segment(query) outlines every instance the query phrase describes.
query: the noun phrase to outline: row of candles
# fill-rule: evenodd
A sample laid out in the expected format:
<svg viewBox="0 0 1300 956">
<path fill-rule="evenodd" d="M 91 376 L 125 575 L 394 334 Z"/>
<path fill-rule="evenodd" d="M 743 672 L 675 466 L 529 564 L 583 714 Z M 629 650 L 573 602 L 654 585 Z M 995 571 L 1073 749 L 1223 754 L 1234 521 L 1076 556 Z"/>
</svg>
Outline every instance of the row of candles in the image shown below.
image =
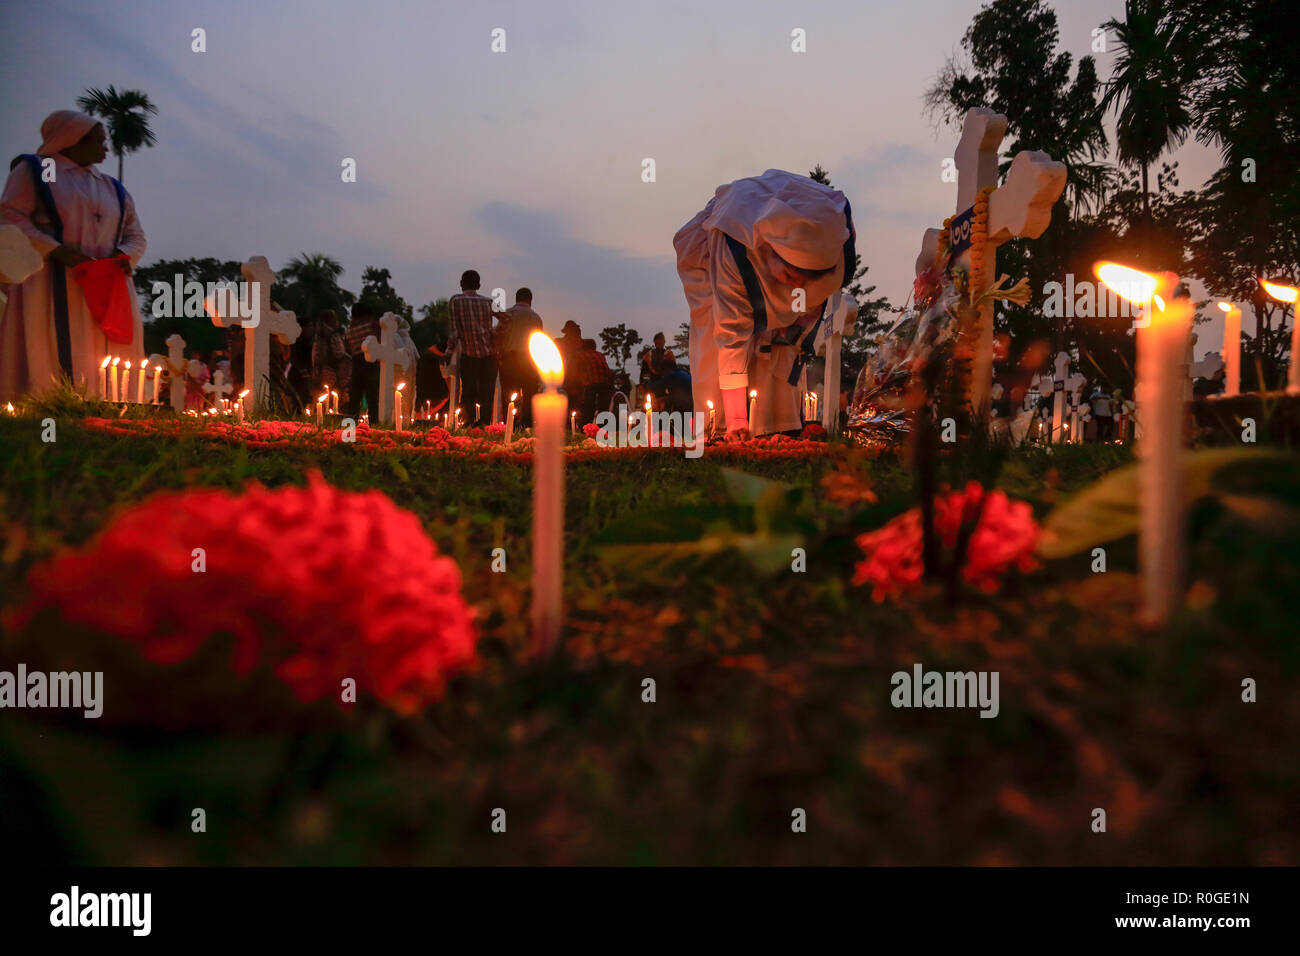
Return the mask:
<svg viewBox="0 0 1300 956">
<path fill-rule="evenodd" d="M 133 369 L 132 362 L 128 359 L 124 360 L 120 357 L 106 355 L 100 364 L 99 391 L 103 399 L 115 403 L 131 403 L 131 374 Z M 142 360 L 136 371 L 137 375 L 134 403 L 145 404 L 145 384 L 149 369 L 153 368 L 152 404 L 158 404 L 161 379 L 161 366 L 151 366 L 147 360 Z"/>
</svg>

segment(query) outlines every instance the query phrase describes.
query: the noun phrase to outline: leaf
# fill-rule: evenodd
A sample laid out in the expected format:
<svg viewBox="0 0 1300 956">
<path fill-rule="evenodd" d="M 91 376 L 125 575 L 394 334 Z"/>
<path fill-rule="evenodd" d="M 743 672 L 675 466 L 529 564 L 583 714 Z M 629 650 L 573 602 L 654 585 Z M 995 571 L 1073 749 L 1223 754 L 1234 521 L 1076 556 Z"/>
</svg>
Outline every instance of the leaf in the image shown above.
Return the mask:
<svg viewBox="0 0 1300 956">
<path fill-rule="evenodd" d="M 390 467 L 395 476 L 401 481 L 406 482 L 410 478 L 408 470 L 394 456 L 385 456 Z"/>
<path fill-rule="evenodd" d="M 1048 559 L 1064 558 L 1102 544 L 1137 533 L 1140 520 L 1140 464 L 1134 464 L 1112 472 L 1053 510 L 1044 523 L 1045 535 L 1039 546 L 1039 554 Z M 1279 491 L 1277 477 L 1281 473 L 1296 474 L 1298 461 L 1292 456 L 1272 451 L 1233 449 L 1207 449 L 1185 453 L 1182 462 L 1182 499 L 1184 509 L 1203 497 L 1219 494 L 1222 485 L 1229 484 L 1237 494 L 1230 499 L 1238 513 L 1246 515 L 1246 509 L 1237 499 L 1250 496 L 1252 476 L 1267 476 L 1268 481 L 1256 481 L 1256 489 L 1271 496 Z M 1252 513 L 1262 514 L 1257 507 Z"/>
</svg>

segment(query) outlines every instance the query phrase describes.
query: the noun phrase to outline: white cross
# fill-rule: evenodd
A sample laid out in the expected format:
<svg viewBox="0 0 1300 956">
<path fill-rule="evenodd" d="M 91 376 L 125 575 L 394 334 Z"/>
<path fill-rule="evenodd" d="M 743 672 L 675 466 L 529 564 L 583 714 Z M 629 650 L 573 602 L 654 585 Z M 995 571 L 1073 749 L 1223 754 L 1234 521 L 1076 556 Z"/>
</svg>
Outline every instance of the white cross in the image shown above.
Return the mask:
<svg viewBox="0 0 1300 956">
<path fill-rule="evenodd" d="M 996 282 L 996 246 L 1014 237 L 1038 238 L 1049 224 L 1051 208 L 1064 189 L 1067 172 L 1065 166 L 1039 151 L 1021 151 L 1013 161 L 1005 182 L 990 196 L 983 273 L 986 284 Z M 999 148 L 1007 127 L 1007 117 L 985 107 L 968 109 L 963 121 L 962 135 L 953 156 L 958 176 L 957 215 L 971 208 L 981 188 L 996 186 Z M 978 314 L 980 337 L 972 365 L 971 403 L 987 416 L 992 378 L 993 324 L 993 300 L 984 300 Z M 937 258 L 939 229 L 928 229 L 915 267 L 918 276 L 933 266 Z M 950 265 L 969 265 L 969 248 Z M 974 296 L 985 290 L 971 290 Z"/>
<path fill-rule="evenodd" d="M 1065 386 L 1071 358 L 1067 352 L 1059 352 L 1056 357 L 1054 363 L 1055 374 L 1053 384 L 1054 400 L 1053 405 L 1052 442 L 1059 442 L 1062 437 L 1062 426 L 1064 418 L 1065 398 Z"/>
<path fill-rule="evenodd" d="M 185 384 L 184 373 L 187 366 L 184 355 L 185 341 L 179 334 L 170 335 L 165 343 L 168 348 L 168 355 L 167 362 L 170 373 L 169 384 L 171 405 L 174 411 L 181 413 L 185 410 Z"/>
<path fill-rule="evenodd" d="M 256 326 L 245 326 L 244 367 L 244 388 L 249 390 L 254 409 L 260 406 L 269 398 L 270 376 L 270 340 L 272 336 L 286 344 L 293 344 L 302 330 L 293 311 L 273 311 L 271 303 L 271 289 L 276 277 L 265 256 L 254 256 L 241 266 L 241 273 L 258 299 Z M 214 324 L 219 327 L 231 327 L 244 321 L 239 314 L 221 315 L 209 304 L 205 303 Z M 242 312 L 248 313 L 251 303 L 245 300 Z"/>
<path fill-rule="evenodd" d="M 225 381 L 225 373 L 221 370 L 217 370 L 213 375 L 212 381 L 203 386 L 203 391 L 207 392 L 213 400 L 216 407 L 220 410 L 222 401 L 232 390 L 233 386 Z"/>
<path fill-rule="evenodd" d="M 825 354 L 825 368 L 823 382 L 823 427 L 831 434 L 837 433 L 839 422 L 840 380 L 841 368 L 840 355 L 843 336 L 851 332 L 858 314 L 858 304 L 854 296 L 839 290 L 831 298 L 827 306 L 829 318 L 818 331 L 815 347 L 818 354 Z"/>
<path fill-rule="evenodd" d="M 397 337 L 398 316 L 388 311 L 380 319 L 380 337 L 368 336 L 361 342 L 365 360 L 379 363 L 380 373 L 378 408 L 373 413 L 371 425 L 393 425 L 394 366 L 400 366 L 405 369 L 409 359 L 404 349 L 400 347 Z"/>
</svg>

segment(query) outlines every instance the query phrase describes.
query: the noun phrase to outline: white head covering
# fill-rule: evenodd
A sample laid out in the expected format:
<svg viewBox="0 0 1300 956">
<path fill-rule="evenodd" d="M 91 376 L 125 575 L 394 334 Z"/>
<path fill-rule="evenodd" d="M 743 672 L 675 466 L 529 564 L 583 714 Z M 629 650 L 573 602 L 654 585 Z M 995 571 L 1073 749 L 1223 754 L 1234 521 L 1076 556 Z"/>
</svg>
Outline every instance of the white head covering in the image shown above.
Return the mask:
<svg viewBox="0 0 1300 956">
<path fill-rule="evenodd" d="M 742 179 L 718 188 L 703 223 L 705 229 L 719 229 L 752 250 L 760 243 L 769 243 L 784 260 L 797 267 L 816 272 L 842 264 L 843 247 L 849 236 L 845 220 L 846 197 L 840 192 L 803 176 L 770 168 L 760 176 Z"/>
<path fill-rule="evenodd" d="M 37 151 L 40 155 L 53 156 L 73 146 L 95 127 L 100 121 L 84 113 L 73 110 L 58 110 L 46 117 L 41 126 L 42 143 Z"/>
</svg>

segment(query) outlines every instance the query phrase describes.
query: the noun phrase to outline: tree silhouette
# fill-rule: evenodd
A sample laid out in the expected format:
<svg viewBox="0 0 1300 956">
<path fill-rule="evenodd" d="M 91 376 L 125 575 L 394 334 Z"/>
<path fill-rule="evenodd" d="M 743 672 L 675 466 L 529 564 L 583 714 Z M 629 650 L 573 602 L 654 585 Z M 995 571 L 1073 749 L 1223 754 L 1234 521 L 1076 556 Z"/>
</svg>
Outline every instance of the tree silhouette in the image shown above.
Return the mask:
<svg viewBox="0 0 1300 956">
<path fill-rule="evenodd" d="M 78 107 L 88 114 L 103 119 L 107 127 L 108 138 L 112 151 L 118 160 L 118 179 L 123 181 L 123 161 L 125 153 L 137 151 L 143 147 L 156 145 L 156 138 L 149 124 L 148 116 L 157 114 L 157 110 L 145 93 L 135 90 L 116 91 L 110 84 L 105 91 L 92 87 L 76 100 Z"/>
</svg>

